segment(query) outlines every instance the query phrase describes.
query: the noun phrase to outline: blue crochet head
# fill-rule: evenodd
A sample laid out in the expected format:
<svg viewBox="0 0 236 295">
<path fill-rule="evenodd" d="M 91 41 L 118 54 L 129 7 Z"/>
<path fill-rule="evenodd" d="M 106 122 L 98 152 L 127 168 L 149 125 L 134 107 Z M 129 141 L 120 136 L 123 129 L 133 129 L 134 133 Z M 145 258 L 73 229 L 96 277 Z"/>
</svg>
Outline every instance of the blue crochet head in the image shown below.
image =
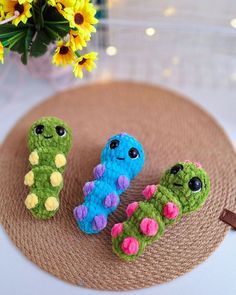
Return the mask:
<svg viewBox="0 0 236 295">
<path fill-rule="evenodd" d="M 141 170 L 144 164 L 145 158 L 144 150 L 142 146 L 135 138 L 131 136 L 126 133 L 120 133 L 110 138 L 104 148 L 101 155 L 101 162 L 113 162 L 125 170 L 129 171 L 131 177 L 135 177 Z"/>
</svg>

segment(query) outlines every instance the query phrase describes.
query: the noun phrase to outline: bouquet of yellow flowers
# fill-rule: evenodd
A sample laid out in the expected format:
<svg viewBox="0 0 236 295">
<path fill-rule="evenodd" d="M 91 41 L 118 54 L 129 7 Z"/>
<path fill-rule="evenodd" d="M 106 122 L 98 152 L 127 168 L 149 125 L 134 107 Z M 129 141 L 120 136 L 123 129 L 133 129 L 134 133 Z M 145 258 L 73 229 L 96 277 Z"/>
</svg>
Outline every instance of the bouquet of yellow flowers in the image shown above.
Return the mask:
<svg viewBox="0 0 236 295">
<path fill-rule="evenodd" d="M 49 44 L 55 44 L 55 51 L 51 62 L 57 66 L 72 65 L 75 76 L 82 78 L 84 69 L 90 71 L 97 66 L 94 61 L 97 59 L 97 53 L 93 52 L 82 54 L 81 50 L 86 47 L 91 38 L 91 33 L 97 32 L 94 26 L 98 21 L 95 16 L 96 10 L 90 0 L 0 0 L 0 62 L 4 63 L 4 48 L 17 52 L 21 55 L 21 60 L 23 64 L 27 64 L 28 57 L 38 57 L 43 55 L 47 52 Z"/>
</svg>

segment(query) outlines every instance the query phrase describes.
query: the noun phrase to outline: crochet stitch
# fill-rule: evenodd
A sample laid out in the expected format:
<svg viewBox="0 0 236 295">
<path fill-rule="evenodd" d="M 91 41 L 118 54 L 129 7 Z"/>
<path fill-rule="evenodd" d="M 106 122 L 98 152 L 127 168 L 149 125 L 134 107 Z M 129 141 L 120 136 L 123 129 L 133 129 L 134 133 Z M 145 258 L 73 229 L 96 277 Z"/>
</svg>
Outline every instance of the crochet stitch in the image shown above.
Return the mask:
<svg viewBox="0 0 236 295">
<path fill-rule="evenodd" d="M 166 171 L 162 177 L 158 186 L 153 185 L 149 185 L 143 190 L 143 194 L 146 200 L 129 204 L 126 211 L 128 218 L 127 222 L 115 224 L 111 231 L 113 251 L 121 258 L 128 261 L 134 260 L 144 252 L 146 246 L 159 239 L 163 234 L 166 226 L 175 223 L 181 219 L 183 215 L 188 214 L 200 208 L 205 202 L 208 196 L 210 189 L 210 180 L 207 174 L 202 168 L 200 163 L 195 163 L 188 161 L 178 163 Z"/>
<path fill-rule="evenodd" d="M 33 216 L 40 219 L 47 219 L 55 215 L 59 207 L 59 194 L 63 187 L 63 179 L 62 175 L 66 165 L 66 158 L 72 143 L 72 134 L 71 130 L 67 124 L 61 120 L 55 117 L 43 117 L 35 122 L 31 127 L 28 134 L 28 145 L 30 152 L 29 161 L 31 165 L 32 169 L 25 175 L 24 184 L 30 187 L 30 194 L 26 197 L 25 202 L 27 209 L 29 209 Z"/>
<path fill-rule="evenodd" d="M 144 164 L 145 158 L 143 147 L 135 138 L 125 133 L 121 133 L 110 138 L 104 148 L 101 155 L 101 163 L 94 168 L 93 173 L 96 180 L 84 184 L 83 191 L 85 198 L 84 203 L 74 209 L 74 216 L 79 228 L 84 232 L 88 234 L 93 234 L 98 233 L 106 227 L 108 215 L 115 211 L 120 202 L 120 196 L 129 186 L 131 181 L 141 170 Z"/>
</svg>

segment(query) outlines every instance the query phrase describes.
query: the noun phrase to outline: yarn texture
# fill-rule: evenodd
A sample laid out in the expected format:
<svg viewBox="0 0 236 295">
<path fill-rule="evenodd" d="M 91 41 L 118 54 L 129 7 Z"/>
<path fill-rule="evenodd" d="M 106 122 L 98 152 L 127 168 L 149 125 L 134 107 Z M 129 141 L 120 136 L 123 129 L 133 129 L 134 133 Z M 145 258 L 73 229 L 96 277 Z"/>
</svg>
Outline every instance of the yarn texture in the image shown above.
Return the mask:
<svg viewBox="0 0 236 295">
<path fill-rule="evenodd" d="M 72 134 L 71 130 L 67 124 L 61 120 L 55 117 L 44 117 L 33 123 L 28 134 L 28 146 L 30 151 L 29 160 L 32 169 L 25 175 L 24 184 L 28 186 L 30 190 L 30 192 L 26 198 L 25 201 L 26 208 L 29 209 L 33 216 L 40 219 L 47 219 L 55 215 L 55 214 L 59 208 L 59 194 L 63 187 L 63 174 L 66 164 L 66 157 L 71 147 L 72 141 Z"/>
<path fill-rule="evenodd" d="M 208 196 L 210 189 L 210 179 L 199 163 L 187 161 L 185 162 L 179 162 L 170 169 L 167 170 L 161 178 L 160 183 L 155 190 L 154 185 L 149 185 L 144 189 L 143 194 L 146 200 L 138 203 L 136 202 L 130 204 L 126 210 L 128 221 L 114 225 L 111 231 L 113 251 L 121 258 L 128 261 L 134 260 L 144 252 L 146 246 L 159 239 L 163 234 L 166 226 L 175 223 L 181 219 L 184 214 L 188 214 L 200 208 L 205 202 Z"/>
<path fill-rule="evenodd" d="M 95 180 L 85 183 L 83 188 L 84 198 L 85 196 L 84 203 L 76 207 L 73 212 L 78 226 L 82 231 L 88 234 L 93 234 L 98 233 L 106 227 L 108 215 L 115 211 L 120 202 L 120 196 L 129 186 L 132 179 L 139 174 L 144 164 L 145 156 L 142 145 L 133 137 L 125 133 L 120 133 L 110 138 L 103 149 L 101 156 L 101 163 L 96 166 L 93 170 Z"/>
<path fill-rule="evenodd" d="M 112 82 L 84 86 L 56 94 L 53 98 L 46 101 L 29 112 L 13 128 L 1 146 L 0 161 L 0 217 L 2 226 L 13 242 L 27 258 L 44 270 L 62 280 L 84 288 L 119 291 L 144 288 L 172 281 L 190 271 L 209 257 L 222 242 L 230 227 L 218 220 L 222 210 L 226 207 L 232 211 L 236 211 L 235 197 L 236 193 L 236 176 L 234 171 L 236 166 L 235 151 L 223 131 L 209 115 L 181 96 L 164 89 L 142 83 Z M 211 192 L 203 208 L 183 218 L 181 222 L 167 228 L 160 240 L 147 247 L 143 255 L 130 263 L 122 260 L 112 252 L 109 231 L 114 224 L 126 221 L 125 210 L 131 202 L 140 201 L 141 193 L 147 184 L 157 184 L 163 172 L 174 163 L 185 158 L 200 160 L 211 179 Z M 100 152 L 109 136 L 113 134 L 121 130 L 125 130 L 136 137 L 144 146 L 146 157 L 145 168 L 132 182 L 128 190 L 122 195 L 120 204 L 116 211 L 110 216 L 107 228 L 98 235 L 87 235 L 77 229 L 72 212 L 75 205 L 83 203 L 82 188 L 85 182 L 93 179 L 92 174 L 93 169 L 99 162 Z M 65 188 L 60 193 L 60 211 L 46 222 L 37 220 L 33 221 L 28 211 L 23 207 L 27 187 L 23 189 L 23 179 L 27 171 L 27 155 L 25 136 L 27 130 L 35 120 L 46 114 L 51 114 L 66 121 L 77 136 L 73 138 L 73 147 L 67 160 L 67 171 L 63 175 Z"/>
</svg>

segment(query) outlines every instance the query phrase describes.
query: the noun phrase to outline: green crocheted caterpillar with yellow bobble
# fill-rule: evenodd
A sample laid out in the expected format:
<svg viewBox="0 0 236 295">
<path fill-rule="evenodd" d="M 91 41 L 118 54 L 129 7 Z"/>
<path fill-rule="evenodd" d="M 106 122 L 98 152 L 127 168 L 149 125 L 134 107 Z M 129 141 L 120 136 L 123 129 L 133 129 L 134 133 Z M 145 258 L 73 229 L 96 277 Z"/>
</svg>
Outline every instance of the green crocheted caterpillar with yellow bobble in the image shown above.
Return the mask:
<svg viewBox="0 0 236 295">
<path fill-rule="evenodd" d="M 200 163 L 187 161 L 183 162 L 179 162 L 170 169 L 167 170 L 161 178 L 159 186 L 149 185 L 144 189 L 143 194 L 147 201 L 131 203 L 127 208 L 126 212 L 129 219 L 123 223 L 118 223 L 113 226 L 111 233 L 112 237 L 113 251 L 121 258 L 128 261 L 135 259 L 143 253 L 146 246 L 159 239 L 163 234 L 166 226 L 175 223 L 181 219 L 183 215 L 188 214 L 200 208 L 205 202 L 208 196 L 210 189 L 210 182 L 209 177 L 206 172 L 202 168 Z"/>
<path fill-rule="evenodd" d="M 66 158 L 72 143 L 72 134 L 71 130 L 67 124 L 61 120 L 55 117 L 43 117 L 35 122 L 30 128 L 28 136 L 28 145 L 30 152 L 29 161 L 31 165 L 32 169 L 25 175 L 24 184 L 30 187 L 30 194 L 26 197 L 25 202 L 27 209 L 29 209 L 33 216 L 40 219 L 47 219 L 55 215 L 59 207 L 59 195 L 63 185 L 63 180 L 62 173 L 63 173 L 67 162 Z"/>
</svg>

